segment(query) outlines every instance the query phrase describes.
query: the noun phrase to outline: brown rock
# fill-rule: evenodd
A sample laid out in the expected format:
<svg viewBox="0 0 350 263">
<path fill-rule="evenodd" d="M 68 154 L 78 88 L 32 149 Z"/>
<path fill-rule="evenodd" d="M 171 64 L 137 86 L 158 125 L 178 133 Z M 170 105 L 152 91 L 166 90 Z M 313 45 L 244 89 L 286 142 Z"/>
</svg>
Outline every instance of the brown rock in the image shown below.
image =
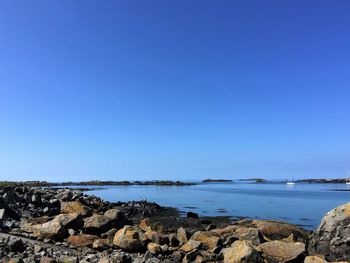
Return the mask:
<svg viewBox="0 0 350 263">
<path fill-rule="evenodd" d="M 202 243 L 201 248 L 207 250 L 212 250 L 216 247 L 220 245 L 221 245 L 221 240 L 218 234 L 208 231 L 197 231 L 192 235 L 191 240 L 199 241 Z"/>
<path fill-rule="evenodd" d="M 159 247 L 161 246 L 155 243 L 149 243 L 147 246 L 147 250 L 151 253 L 155 255 L 158 254 L 160 254 L 162 251 L 161 247 Z"/>
<path fill-rule="evenodd" d="M 261 251 L 263 256 L 265 260 L 268 260 L 268 262 L 275 263 L 293 262 L 298 260 L 302 260 L 305 256 L 305 244 L 300 242 L 294 242 L 294 243 L 275 240 L 276 241 L 272 241 L 260 244 L 258 247 L 258 250 Z"/>
<path fill-rule="evenodd" d="M 255 228 L 251 228 L 241 227 L 237 229 L 235 233 L 237 236 L 239 240 L 243 240 L 252 241 L 250 242 L 254 245 L 259 245 L 263 240 L 263 238 L 259 230 Z"/>
<path fill-rule="evenodd" d="M 78 201 L 73 201 L 69 202 L 62 202 L 61 205 L 61 213 L 67 214 L 72 213 L 76 213 L 80 214 L 84 216 L 91 214 L 91 212 L 86 206 L 82 204 Z"/>
<path fill-rule="evenodd" d="M 161 236 L 164 232 L 164 227 L 160 222 L 156 222 L 152 224 L 151 227 L 152 231 L 154 231 L 160 234 Z"/>
<path fill-rule="evenodd" d="M 147 238 L 148 239 L 153 242 L 159 244 L 161 243 L 161 239 L 162 239 L 158 232 L 153 231 L 149 228 L 144 234 Z"/>
<path fill-rule="evenodd" d="M 100 215 L 96 214 L 84 219 L 84 228 L 86 232 L 96 234 L 105 232 L 112 228 L 112 224 L 110 219 L 104 215 Z"/>
<path fill-rule="evenodd" d="M 304 261 L 304 263 L 327 263 L 327 261 L 325 259 L 318 256 L 307 256 Z"/>
<path fill-rule="evenodd" d="M 178 227 L 177 236 L 178 241 L 179 239 L 180 245 L 184 244 L 188 241 L 189 237 L 189 235 L 184 228 L 180 227 L 179 229 Z"/>
<path fill-rule="evenodd" d="M 79 235 L 71 236 L 68 237 L 67 242 L 70 246 L 77 247 L 77 248 L 82 247 L 92 247 L 92 245 L 94 242 L 98 237 L 94 235 L 82 234 Z"/>
<path fill-rule="evenodd" d="M 31 233 L 33 232 L 36 225 L 40 225 L 49 221 L 51 218 L 47 216 L 43 216 L 43 217 L 30 218 L 26 219 L 22 219 L 21 222 L 20 226 L 22 231 L 26 232 Z"/>
<path fill-rule="evenodd" d="M 229 225 L 231 226 L 228 226 L 224 228 L 220 228 L 212 230 L 210 231 L 216 233 L 220 236 L 229 235 L 231 235 L 236 232 L 236 231 L 238 227 L 239 226 L 233 225 Z"/>
<path fill-rule="evenodd" d="M 187 252 L 191 251 L 200 247 L 201 246 L 201 242 L 199 241 L 194 240 L 190 239 L 189 241 L 180 248 L 180 250 Z"/>
<path fill-rule="evenodd" d="M 114 245 L 123 249 L 130 251 L 139 251 L 143 249 L 144 245 L 144 235 L 141 229 L 137 227 L 133 226 L 125 226 L 117 232 L 114 237 L 113 242 Z"/>
<path fill-rule="evenodd" d="M 112 247 L 113 245 L 113 243 L 108 239 L 97 239 L 95 240 L 94 241 L 92 247 L 97 250 L 101 250 L 99 251 L 105 250 Z"/>
<path fill-rule="evenodd" d="M 149 218 L 144 218 L 144 219 L 140 221 L 139 226 L 142 230 L 146 232 L 147 231 L 151 229 L 151 225 L 150 220 Z"/>
<path fill-rule="evenodd" d="M 68 236 L 68 232 L 67 229 L 70 228 L 77 228 L 81 223 L 81 215 L 80 215 L 76 213 L 72 213 L 68 214 L 62 214 L 58 215 L 51 220 L 43 224 L 39 225 L 35 225 L 33 228 L 33 235 L 34 237 L 38 237 L 46 239 L 50 239 L 58 241 L 63 239 Z"/>
<path fill-rule="evenodd" d="M 289 237 L 292 234 L 297 241 L 301 241 L 303 242 L 308 239 L 308 233 L 302 229 L 294 225 L 289 224 L 281 222 L 272 221 L 266 220 L 254 220 L 253 219 L 252 224 L 258 228 L 266 240 L 277 240 Z"/>
<path fill-rule="evenodd" d="M 95 214 L 89 217 L 84 220 L 84 228 L 86 232 L 94 234 L 101 234 L 113 228 L 119 229 L 125 225 L 127 221 L 123 213 L 120 211 L 116 209 L 111 209 L 107 211 L 106 211 L 104 215 Z"/>
<path fill-rule="evenodd" d="M 45 257 L 41 257 L 40 259 L 40 263 L 56 263 L 56 262 L 53 258 L 47 257 L 43 256 Z"/>
<path fill-rule="evenodd" d="M 246 241 L 235 241 L 232 246 L 223 250 L 224 259 L 224 263 L 258 263 L 263 262 L 263 260 L 259 254 L 253 247 L 250 242 Z"/>
</svg>

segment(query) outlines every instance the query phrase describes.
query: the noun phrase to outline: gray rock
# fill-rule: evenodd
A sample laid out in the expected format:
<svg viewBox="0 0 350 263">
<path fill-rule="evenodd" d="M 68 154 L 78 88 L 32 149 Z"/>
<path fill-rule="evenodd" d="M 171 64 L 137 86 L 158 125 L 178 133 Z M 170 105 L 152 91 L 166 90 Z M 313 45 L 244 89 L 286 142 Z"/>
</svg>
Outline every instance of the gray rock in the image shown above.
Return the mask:
<svg viewBox="0 0 350 263">
<path fill-rule="evenodd" d="M 23 252 L 26 248 L 22 240 L 23 239 L 15 238 L 11 238 L 8 243 L 8 247 L 11 252 Z"/>
<path fill-rule="evenodd" d="M 329 261 L 350 261 L 350 203 L 347 203 L 336 208 L 327 213 L 323 218 L 320 225 L 313 233 L 309 242 L 308 251 L 310 255 L 322 255 L 326 257 Z"/>
</svg>

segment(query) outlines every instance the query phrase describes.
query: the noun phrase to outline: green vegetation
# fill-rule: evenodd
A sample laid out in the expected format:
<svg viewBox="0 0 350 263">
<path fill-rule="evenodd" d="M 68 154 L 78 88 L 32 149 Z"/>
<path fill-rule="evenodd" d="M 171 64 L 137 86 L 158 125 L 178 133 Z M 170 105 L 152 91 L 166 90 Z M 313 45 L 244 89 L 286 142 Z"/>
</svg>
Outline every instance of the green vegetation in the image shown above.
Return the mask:
<svg viewBox="0 0 350 263">
<path fill-rule="evenodd" d="M 206 179 L 201 182 L 206 183 L 219 182 L 228 183 L 233 183 L 233 182 L 232 180 L 224 179 Z"/>
<path fill-rule="evenodd" d="M 266 180 L 262 178 L 249 178 L 247 179 L 241 179 L 238 181 L 252 181 L 256 183 L 262 183 L 266 182 Z"/>
</svg>

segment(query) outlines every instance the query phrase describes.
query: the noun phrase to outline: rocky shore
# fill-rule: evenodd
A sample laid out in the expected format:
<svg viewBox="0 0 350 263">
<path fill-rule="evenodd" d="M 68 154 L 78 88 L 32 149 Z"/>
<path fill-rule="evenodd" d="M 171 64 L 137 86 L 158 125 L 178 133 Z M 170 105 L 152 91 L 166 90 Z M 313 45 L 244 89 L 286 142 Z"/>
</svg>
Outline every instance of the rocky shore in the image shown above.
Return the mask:
<svg viewBox="0 0 350 263">
<path fill-rule="evenodd" d="M 109 263 L 120 262 L 220 262 L 228 263 L 251 262 L 301 262 L 312 263 L 338 261 L 348 262 L 350 258 L 350 203 L 336 208 L 325 215 L 320 225 L 314 232 L 310 233 L 297 226 L 280 222 L 261 220 L 239 220 L 231 222 L 214 218 L 202 218 L 194 213 L 188 213 L 186 218 L 180 218 L 174 209 L 162 207 L 145 201 L 121 203 L 111 203 L 94 196 L 87 195 L 78 190 L 67 189 L 39 188 L 15 185 L 0 187 L 0 262 L 34 262 L 47 263 L 60 262 L 64 263 L 87 262 Z"/>
</svg>

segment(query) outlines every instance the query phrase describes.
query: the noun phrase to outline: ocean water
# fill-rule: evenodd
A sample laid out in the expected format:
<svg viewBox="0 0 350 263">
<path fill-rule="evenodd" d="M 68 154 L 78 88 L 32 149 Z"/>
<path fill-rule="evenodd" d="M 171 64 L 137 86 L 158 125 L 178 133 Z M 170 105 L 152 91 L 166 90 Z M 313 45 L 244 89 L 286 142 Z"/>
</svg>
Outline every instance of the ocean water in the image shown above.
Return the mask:
<svg viewBox="0 0 350 263">
<path fill-rule="evenodd" d="M 343 203 L 350 202 L 350 191 L 338 191 L 341 190 L 350 190 L 350 187 L 344 184 L 316 184 L 298 183 L 293 187 L 289 187 L 284 183 L 264 183 L 260 184 L 245 182 L 236 182 L 232 183 L 213 183 L 179 187 L 173 186 L 106 186 L 86 192 L 112 202 L 121 201 L 140 200 L 141 197 L 146 197 L 148 201 L 155 202 L 163 206 L 168 206 L 177 208 L 182 212 L 192 211 L 204 216 L 220 216 L 243 217 L 278 220 L 300 225 L 307 229 L 312 229 L 318 226 L 323 215 L 328 211 Z"/>
</svg>

